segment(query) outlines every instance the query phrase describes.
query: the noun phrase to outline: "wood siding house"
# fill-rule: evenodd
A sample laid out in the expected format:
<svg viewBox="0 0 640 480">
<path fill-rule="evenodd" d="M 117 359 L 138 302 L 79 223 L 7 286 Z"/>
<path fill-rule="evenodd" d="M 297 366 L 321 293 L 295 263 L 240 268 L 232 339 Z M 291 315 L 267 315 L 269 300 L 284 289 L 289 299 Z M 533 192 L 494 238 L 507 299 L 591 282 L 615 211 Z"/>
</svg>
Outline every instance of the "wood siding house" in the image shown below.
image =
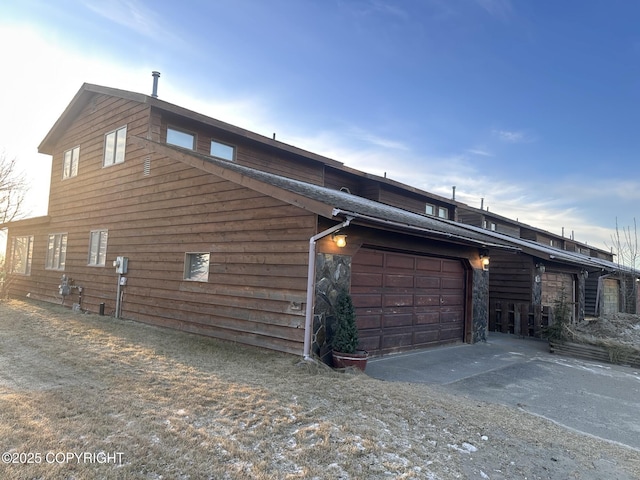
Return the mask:
<svg viewBox="0 0 640 480">
<path fill-rule="evenodd" d="M 453 342 L 473 342 L 486 338 L 488 319 L 488 273 L 482 269 L 481 254 L 519 250 L 507 241 L 431 215 L 413 213 L 392 204 L 419 206 L 419 194 L 408 186 L 405 192 L 392 182 L 346 168 L 340 163 L 143 94 L 84 84 L 39 146 L 39 151 L 53 156 L 48 216 L 7 223 L 11 293 L 105 314 L 306 356 L 323 353 L 330 330 L 331 302 L 339 288 L 349 288 L 356 304 L 362 346 L 374 355 Z M 454 215 L 455 209 L 436 196 L 433 204 Z M 347 235 L 347 246 L 339 248 L 334 235 Z M 119 258 L 121 271 L 113 266 Z"/>
</svg>

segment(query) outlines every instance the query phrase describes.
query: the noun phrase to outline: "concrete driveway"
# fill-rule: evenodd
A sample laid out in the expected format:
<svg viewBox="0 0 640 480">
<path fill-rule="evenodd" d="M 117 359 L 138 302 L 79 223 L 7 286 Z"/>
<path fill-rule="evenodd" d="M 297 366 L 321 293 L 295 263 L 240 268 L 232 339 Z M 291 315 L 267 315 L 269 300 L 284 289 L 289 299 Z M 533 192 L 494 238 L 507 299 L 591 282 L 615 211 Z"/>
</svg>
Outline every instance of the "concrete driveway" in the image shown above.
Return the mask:
<svg viewBox="0 0 640 480">
<path fill-rule="evenodd" d="M 640 370 L 626 367 L 580 360 L 549 353 L 547 343 L 493 332 L 486 343 L 437 348 L 370 359 L 365 372 L 370 376 L 381 380 L 432 384 L 449 392 L 484 401 L 512 406 L 546 418 L 571 429 L 631 447 L 640 451 Z"/>
</svg>

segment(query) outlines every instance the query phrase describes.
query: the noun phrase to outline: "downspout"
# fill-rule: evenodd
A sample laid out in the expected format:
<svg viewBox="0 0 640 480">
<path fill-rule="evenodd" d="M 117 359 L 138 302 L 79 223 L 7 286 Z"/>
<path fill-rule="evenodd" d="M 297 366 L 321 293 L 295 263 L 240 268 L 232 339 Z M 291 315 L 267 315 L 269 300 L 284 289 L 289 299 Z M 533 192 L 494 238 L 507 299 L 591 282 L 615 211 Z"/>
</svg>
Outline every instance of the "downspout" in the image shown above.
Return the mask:
<svg viewBox="0 0 640 480">
<path fill-rule="evenodd" d="M 309 260 L 307 286 L 306 309 L 303 356 L 304 360 L 312 360 L 311 353 L 311 335 L 313 312 L 314 303 L 315 283 L 316 247 L 316 242 L 320 239 L 325 237 L 349 225 L 354 217 L 347 217 L 347 219 L 341 223 L 319 233 L 311 237 L 309 241 Z"/>
</svg>

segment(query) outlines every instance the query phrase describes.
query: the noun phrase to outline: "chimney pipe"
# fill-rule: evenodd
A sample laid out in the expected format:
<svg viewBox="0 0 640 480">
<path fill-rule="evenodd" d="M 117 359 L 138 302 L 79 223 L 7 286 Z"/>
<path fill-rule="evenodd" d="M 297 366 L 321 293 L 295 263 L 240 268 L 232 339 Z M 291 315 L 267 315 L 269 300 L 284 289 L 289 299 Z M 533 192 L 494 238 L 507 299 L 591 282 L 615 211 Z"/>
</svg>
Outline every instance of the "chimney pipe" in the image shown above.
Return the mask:
<svg viewBox="0 0 640 480">
<path fill-rule="evenodd" d="M 455 200 L 456 186 L 452 186 L 452 200 L 456 201 Z"/>
<path fill-rule="evenodd" d="M 481 198 L 480 210 L 483 210 L 484 208 L 484 198 Z"/>
<path fill-rule="evenodd" d="M 152 95 L 150 95 L 154 98 L 158 98 L 157 90 L 158 88 L 158 80 L 160 76 L 160 72 L 156 71 L 152 71 L 153 81 L 153 86 Z"/>
</svg>

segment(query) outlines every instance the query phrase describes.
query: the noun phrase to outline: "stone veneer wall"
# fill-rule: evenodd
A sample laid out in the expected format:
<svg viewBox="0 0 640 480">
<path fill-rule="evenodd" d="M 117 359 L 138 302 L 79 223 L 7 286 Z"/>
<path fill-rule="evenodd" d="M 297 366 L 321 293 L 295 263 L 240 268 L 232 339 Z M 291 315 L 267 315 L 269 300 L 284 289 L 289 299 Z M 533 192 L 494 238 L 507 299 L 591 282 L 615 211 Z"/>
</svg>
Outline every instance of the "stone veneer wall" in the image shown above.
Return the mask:
<svg viewBox="0 0 640 480">
<path fill-rule="evenodd" d="M 473 295 L 472 343 L 483 342 L 487 341 L 489 313 L 489 272 L 481 269 L 473 269 Z"/>
<path fill-rule="evenodd" d="M 351 256 L 345 255 L 318 253 L 316 257 L 316 279 L 312 347 L 312 353 L 316 355 L 325 363 L 331 363 L 331 350 L 328 342 L 331 336 L 331 322 L 334 302 L 340 290 L 350 290 L 351 278 Z"/>
</svg>

